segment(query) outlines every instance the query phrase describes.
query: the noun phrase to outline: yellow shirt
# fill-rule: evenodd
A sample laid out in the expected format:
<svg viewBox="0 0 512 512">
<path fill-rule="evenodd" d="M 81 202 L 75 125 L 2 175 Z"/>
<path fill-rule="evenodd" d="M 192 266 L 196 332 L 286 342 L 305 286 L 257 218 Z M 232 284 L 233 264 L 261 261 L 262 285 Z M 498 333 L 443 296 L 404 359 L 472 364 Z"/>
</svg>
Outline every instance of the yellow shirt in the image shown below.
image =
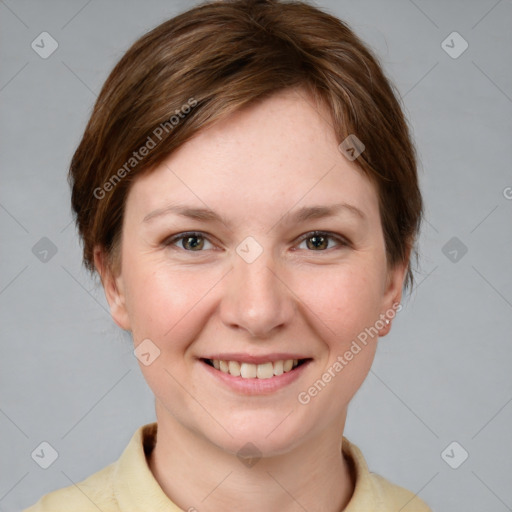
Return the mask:
<svg viewBox="0 0 512 512">
<path fill-rule="evenodd" d="M 157 422 L 139 427 L 119 459 L 106 467 L 77 484 L 54 491 L 44 496 L 34 505 L 23 511 L 26 512 L 106 512 L 184 512 L 171 501 L 163 491 L 154 477 L 147 463 L 146 457 L 151 451 L 156 440 Z M 430 508 L 418 497 L 411 492 L 386 480 L 378 474 L 370 473 L 364 458 L 360 450 L 343 437 L 342 450 L 353 468 L 355 476 L 355 487 L 353 495 L 344 512 L 431 512 Z"/>
</svg>

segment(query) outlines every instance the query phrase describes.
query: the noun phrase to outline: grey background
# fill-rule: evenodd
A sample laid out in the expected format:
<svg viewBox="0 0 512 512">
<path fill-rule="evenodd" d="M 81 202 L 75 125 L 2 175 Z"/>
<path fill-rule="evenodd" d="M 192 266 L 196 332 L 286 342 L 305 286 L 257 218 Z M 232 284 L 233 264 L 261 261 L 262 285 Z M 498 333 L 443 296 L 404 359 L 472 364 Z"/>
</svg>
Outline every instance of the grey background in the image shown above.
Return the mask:
<svg viewBox="0 0 512 512">
<path fill-rule="evenodd" d="M 416 286 L 388 337 L 381 339 L 373 369 L 351 405 L 345 435 L 362 449 L 371 469 L 417 493 L 437 511 L 512 511 L 512 314 L 512 199 L 511 146 L 512 118 L 512 2 L 503 0 L 455 1 L 400 0 L 324 1 L 316 3 L 345 20 L 376 51 L 403 98 L 421 159 L 421 182 L 428 214 L 420 238 L 421 265 L 416 275 Z M 103 293 L 81 268 L 81 251 L 71 218 L 66 171 L 98 92 L 112 67 L 133 42 L 147 30 L 197 2 L 161 0 L 129 1 L 74 1 L 0 0 L 0 137 L 1 159 L 0 219 L 1 237 L 0 311 L 1 316 L 0 401 L 1 454 L 0 511 L 20 510 L 51 490 L 75 483 L 117 459 L 138 426 L 155 420 L 153 396 L 141 376 L 129 339 L 111 320 Z M 45 471 L 35 463 L 30 454 L 44 440 L 58 451 L 58 459 Z M 30 46 L 42 31 L 48 31 L 60 46 L 48 59 L 42 59 Z M 440 45 L 452 31 L 458 31 L 470 46 L 455 60 Z M 452 469 L 440 455 L 455 440 L 470 454 L 458 469 Z M 46 236 L 58 250 L 47 262 L 40 261 L 34 246 Z M 459 448 L 449 453 L 452 463 L 462 456 Z M 455 236 L 455 246 L 444 247 Z"/>
</svg>

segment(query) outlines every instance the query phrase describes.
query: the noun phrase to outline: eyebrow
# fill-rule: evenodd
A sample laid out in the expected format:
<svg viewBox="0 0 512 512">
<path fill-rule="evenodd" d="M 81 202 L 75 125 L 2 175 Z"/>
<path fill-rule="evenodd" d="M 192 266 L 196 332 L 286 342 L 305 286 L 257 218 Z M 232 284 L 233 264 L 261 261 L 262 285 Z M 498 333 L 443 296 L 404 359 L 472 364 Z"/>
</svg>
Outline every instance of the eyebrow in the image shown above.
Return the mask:
<svg viewBox="0 0 512 512">
<path fill-rule="evenodd" d="M 366 215 L 362 210 L 353 205 L 346 203 L 339 203 L 330 205 L 317 205 L 300 208 L 291 214 L 287 213 L 282 217 L 289 217 L 288 223 L 298 223 L 313 219 L 317 219 L 336 216 L 339 213 L 344 212 L 349 213 L 363 220 L 366 220 Z M 195 220 L 210 222 L 219 222 L 229 226 L 229 221 L 211 209 L 205 208 L 197 208 L 184 205 L 173 204 L 161 209 L 157 209 L 151 212 L 144 217 L 143 222 L 146 223 L 155 218 L 170 214 L 174 214 Z"/>
</svg>

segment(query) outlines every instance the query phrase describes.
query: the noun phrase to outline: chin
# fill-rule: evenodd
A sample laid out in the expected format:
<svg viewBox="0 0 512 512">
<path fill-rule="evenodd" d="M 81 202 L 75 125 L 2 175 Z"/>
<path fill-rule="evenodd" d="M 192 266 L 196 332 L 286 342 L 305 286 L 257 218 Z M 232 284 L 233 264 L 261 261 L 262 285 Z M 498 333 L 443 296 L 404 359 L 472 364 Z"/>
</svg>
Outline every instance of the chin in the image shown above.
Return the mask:
<svg viewBox="0 0 512 512">
<path fill-rule="evenodd" d="M 272 411 L 264 412 L 260 411 L 246 412 L 235 416 L 231 415 L 225 422 L 227 433 L 222 429 L 216 430 L 215 435 L 209 436 L 204 431 L 203 433 L 209 440 L 227 452 L 240 456 L 263 456 L 268 457 L 280 455 L 288 452 L 298 444 L 305 434 L 303 422 L 300 428 L 294 424 L 297 420 L 293 413 L 288 416 L 291 409 L 285 413 Z"/>
</svg>

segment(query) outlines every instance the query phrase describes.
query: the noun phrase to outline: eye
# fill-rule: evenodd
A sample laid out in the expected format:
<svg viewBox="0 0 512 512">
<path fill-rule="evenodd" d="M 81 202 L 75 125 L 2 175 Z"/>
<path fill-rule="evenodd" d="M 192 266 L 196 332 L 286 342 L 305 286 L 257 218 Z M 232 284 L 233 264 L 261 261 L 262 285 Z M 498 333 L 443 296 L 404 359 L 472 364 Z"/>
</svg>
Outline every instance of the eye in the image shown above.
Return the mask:
<svg viewBox="0 0 512 512">
<path fill-rule="evenodd" d="M 167 239 L 163 243 L 164 246 L 175 246 L 180 249 L 190 252 L 201 252 L 205 249 L 210 249 L 214 247 L 209 240 L 205 237 L 203 233 L 197 232 L 185 232 L 173 236 Z M 306 242 L 306 248 L 315 252 L 324 252 L 333 246 L 329 247 L 329 241 L 335 241 L 340 247 L 347 247 L 351 244 L 348 241 L 341 237 L 332 233 L 321 231 L 315 231 L 307 233 L 301 237 L 300 244 Z M 205 247 L 205 244 L 210 244 L 211 247 Z"/>
<path fill-rule="evenodd" d="M 181 233 L 170 238 L 164 241 L 163 244 L 165 246 L 170 246 L 181 242 L 181 247 L 177 247 L 190 252 L 201 252 L 201 250 L 205 248 L 205 243 L 210 243 L 202 233 L 194 232 L 189 232 L 185 233 Z"/>
<path fill-rule="evenodd" d="M 307 248 L 313 250 L 311 251 L 320 252 L 324 251 L 329 248 L 329 240 L 334 240 L 341 246 L 349 246 L 349 244 L 346 240 L 341 237 L 328 232 L 318 231 L 314 231 L 306 234 L 301 238 L 301 243 L 306 242 Z"/>
</svg>

